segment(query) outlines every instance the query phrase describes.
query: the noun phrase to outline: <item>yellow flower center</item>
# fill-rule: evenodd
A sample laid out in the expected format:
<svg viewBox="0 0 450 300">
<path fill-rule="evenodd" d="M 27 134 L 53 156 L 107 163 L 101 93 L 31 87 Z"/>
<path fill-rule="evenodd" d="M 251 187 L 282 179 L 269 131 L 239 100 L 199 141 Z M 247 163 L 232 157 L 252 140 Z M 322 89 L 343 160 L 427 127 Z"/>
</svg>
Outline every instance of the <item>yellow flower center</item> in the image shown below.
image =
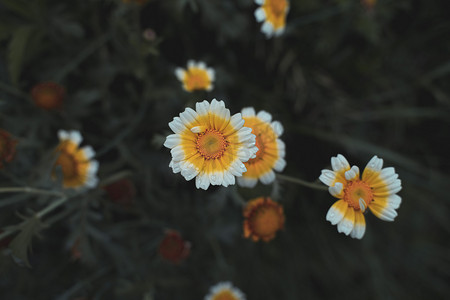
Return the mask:
<svg viewBox="0 0 450 300">
<path fill-rule="evenodd" d="M 231 291 L 227 290 L 225 290 L 216 294 L 212 299 L 215 300 L 238 300 Z"/>
<path fill-rule="evenodd" d="M 286 0 L 270 0 L 268 4 L 271 8 L 273 14 L 277 16 L 283 16 L 286 10 L 288 4 Z"/>
<path fill-rule="evenodd" d="M 194 68 L 189 68 L 186 73 L 185 80 L 186 90 L 190 91 L 198 89 L 206 89 L 210 84 L 210 79 L 206 71 L 202 69 Z"/>
<path fill-rule="evenodd" d="M 263 206 L 256 209 L 250 221 L 251 226 L 255 234 L 261 237 L 272 236 L 275 232 L 281 228 L 281 220 L 279 212 L 275 207 L 271 205 Z"/>
<path fill-rule="evenodd" d="M 365 182 L 360 180 L 354 181 L 349 181 L 344 191 L 344 199 L 348 204 L 348 205 L 352 207 L 356 210 L 360 209 L 364 211 L 368 206 L 373 199 L 373 195 L 372 190 L 369 185 Z M 362 199 L 362 201 L 359 200 Z"/>
<path fill-rule="evenodd" d="M 229 143 L 225 138 L 222 133 L 214 129 L 208 129 L 204 132 L 198 134 L 196 145 L 197 151 L 206 159 L 216 159 L 222 157 Z"/>
<path fill-rule="evenodd" d="M 62 151 L 61 151 L 59 156 L 55 164 L 55 166 L 61 166 L 64 177 L 64 178 L 68 179 L 69 178 L 73 178 L 77 176 L 77 162 L 74 156 L 66 152 Z"/>
</svg>

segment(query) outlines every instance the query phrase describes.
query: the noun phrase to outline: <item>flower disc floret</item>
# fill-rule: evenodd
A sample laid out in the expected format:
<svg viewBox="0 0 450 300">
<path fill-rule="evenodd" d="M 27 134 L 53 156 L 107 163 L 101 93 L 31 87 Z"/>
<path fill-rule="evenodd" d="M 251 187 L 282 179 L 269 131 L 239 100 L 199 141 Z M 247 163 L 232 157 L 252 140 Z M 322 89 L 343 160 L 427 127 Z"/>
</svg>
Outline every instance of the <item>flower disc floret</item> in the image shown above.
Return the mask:
<svg viewBox="0 0 450 300">
<path fill-rule="evenodd" d="M 393 221 L 397 215 L 396 209 L 398 209 L 401 203 L 401 197 L 396 194 L 402 189 L 400 180 L 393 167 L 383 168 L 383 160 L 375 156 L 370 160 L 363 172 L 361 179 L 359 169 L 357 166 L 350 167 L 349 163 L 343 155 L 339 154 L 331 159 L 332 170 L 323 169 L 319 178 L 324 184 L 328 185 L 330 194 L 339 199 L 339 200 L 332 205 L 327 214 L 326 219 L 337 226 L 338 231 L 357 239 L 361 239 L 365 232 L 365 219 L 363 214 L 368 208 L 374 215 L 383 220 L 388 221 Z"/>
<path fill-rule="evenodd" d="M 254 14 L 257 21 L 264 23 L 261 27 L 261 31 L 265 34 L 267 38 L 274 36 L 279 36 L 284 32 L 286 24 L 286 17 L 288 13 L 290 5 L 288 0 L 255 0 L 256 5 L 257 4 L 261 6 L 256 9 Z"/>
<path fill-rule="evenodd" d="M 196 110 L 188 108 L 168 124 L 174 133 L 167 137 L 164 145 L 171 149 L 172 159 L 169 165 L 175 173 L 180 173 L 188 181 L 196 177 L 196 187 L 206 189 L 211 185 L 221 185 L 226 186 L 235 184 L 235 177 L 241 176 L 247 169 L 243 163 L 254 157 L 258 149 L 255 145 L 255 135 L 251 134 L 251 129 L 243 126 L 244 122 L 240 113 L 230 116 L 230 112 L 225 106 L 224 102 L 213 99 L 210 104 L 207 100 L 196 103 Z"/>
<path fill-rule="evenodd" d="M 214 69 L 207 67 L 204 62 L 196 62 L 189 59 L 186 70 L 179 67 L 175 69 L 175 74 L 178 79 L 182 82 L 184 90 L 191 92 L 198 90 L 202 90 L 211 91 L 213 88 L 213 83 L 215 79 L 215 73 Z"/>
<path fill-rule="evenodd" d="M 79 148 L 82 138 L 81 134 L 77 131 L 69 131 L 59 130 L 58 135 L 60 142 L 55 151 L 56 159 L 54 167 L 54 175 L 55 175 L 57 167 L 60 167 L 63 175 L 63 186 L 66 188 L 74 188 L 76 189 L 84 187 L 91 188 L 96 186 L 98 182 L 96 174 L 98 169 L 98 162 L 92 159 L 95 155 L 95 153 L 91 146 L 86 146 Z"/>
<path fill-rule="evenodd" d="M 245 219 L 244 222 L 244 237 L 250 238 L 254 241 L 262 240 L 266 242 L 270 241 L 276 236 L 276 232 L 283 228 L 285 220 L 283 208 L 281 205 L 267 197 L 260 197 L 249 201 L 244 209 L 243 214 Z"/>
<path fill-rule="evenodd" d="M 264 184 L 271 184 L 275 179 L 275 174 L 273 170 L 280 172 L 286 167 L 285 154 L 285 143 L 279 138 L 283 132 L 283 127 L 279 121 L 272 121 L 272 115 L 265 111 L 261 111 L 256 114 L 252 107 L 247 107 L 242 110 L 242 115 L 246 126 L 252 129 L 252 132 L 255 136 L 255 142 L 258 149 L 256 156 L 245 163 L 247 170 L 238 180 L 239 185 L 250 188 L 255 186 L 259 180 Z"/>
<path fill-rule="evenodd" d="M 211 287 L 210 290 L 209 294 L 205 296 L 204 300 L 245 300 L 246 298 L 244 294 L 239 289 L 235 287 L 229 282 L 219 282 L 219 283 Z"/>
</svg>

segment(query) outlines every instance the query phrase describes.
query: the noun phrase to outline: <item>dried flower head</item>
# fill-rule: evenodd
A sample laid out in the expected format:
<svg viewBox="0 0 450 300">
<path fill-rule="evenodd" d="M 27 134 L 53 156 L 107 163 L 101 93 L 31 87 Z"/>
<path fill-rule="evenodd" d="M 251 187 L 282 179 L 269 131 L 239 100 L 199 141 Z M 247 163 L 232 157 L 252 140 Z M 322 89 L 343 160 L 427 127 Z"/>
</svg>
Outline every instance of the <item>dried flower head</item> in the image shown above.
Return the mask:
<svg viewBox="0 0 450 300">
<path fill-rule="evenodd" d="M 326 215 L 326 219 L 334 225 L 337 225 L 337 230 L 354 238 L 361 239 L 365 232 L 366 222 L 363 214 L 368 208 L 376 216 L 381 219 L 387 221 L 393 221 L 397 214 L 396 209 L 398 209 L 401 203 L 401 197 L 395 194 L 401 190 L 401 182 L 393 167 L 383 168 L 383 160 L 375 156 L 371 159 L 364 170 L 361 179 L 359 168 L 356 166 L 351 167 L 346 159 L 343 155 L 339 154 L 335 157 L 331 157 L 332 170 L 323 169 L 319 178 L 324 184 L 328 185 L 330 194 L 339 199 L 338 201 L 333 204 Z"/>
<path fill-rule="evenodd" d="M 11 235 L 9 236 L 8 236 L 0 240 L 0 250 L 8 247 L 13 238 Z M 1 228 L 0 230 L 0 234 L 4 232 Z"/>
<path fill-rule="evenodd" d="M 279 121 L 272 121 L 272 117 L 267 111 L 261 111 L 255 114 L 255 110 L 251 107 L 247 108 L 242 109 L 242 115 L 245 122 L 244 125 L 252 129 L 252 133 L 256 136 L 255 140 L 258 151 L 255 158 L 253 158 L 244 163 L 247 169 L 247 172 L 243 173 L 242 177 L 238 177 L 238 184 L 245 187 L 254 187 L 259 179 L 264 184 L 269 184 L 273 182 L 275 178 L 274 170 L 281 172 L 285 168 L 286 164 L 284 159 L 285 155 L 285 143 L 278 138 L 283 132 L 283 127 Z"/>
<path fill-rule="evenodd" d="M 56 158 L 55 167 L 60 166 L 62 170 L 63 178 L 63 186 L 66 188 L 80 188 L 84 187 L 91 188 L 96 186 L 98 181 L 96 174 L 98 169 L 98 162 L 92 159 L 95 155 L 95 153 L 91 146 L 85 146 L 79 149 L 79 145 L 83 139 L 79 131 L 69 131 L 59 130 L 58 135 L 60 142 L 55 151 Z"/>
<path fill-rule="evenodd" d="M 32 99 L 37 106 L 44 109 L 48 110 L 57 109 L 61 108 L 63 101 L 65 97 L 65 91 L 64 87 L 54 82 L 43 82 L 34 86 L 31 91 L 31 95 Z"/>
<path fill-rule="evenodd" d="M 214 69 L 207 67 L 204 62 L 196 62 L 190 59 L 187 64 L 187 70 L 183 69 L 179 67 L 175 69 L 175 74 L 178 79 L 183 83 L 183 87 L 186 91 L 191 92 L 195 90 L 202 90 L 211 91 L 213 88 L 213 83 L 215 79 L 215 73 Z"/>
<path fill-rule="evenodd" d="M 189 255 L 191 246 L 190 242 L 186 241 L 181 237 L 180 233 L 174 230 L 167 230 L 164 237 L 159 245 L 159 253 L 164 259 L 173 263 L 178 263 L 185 259 Z"/>
<path fill-rule="evenodd" d="M 251 132 L 251 128 L 243 127 L 244 123 L 240 113 L 230 116 L 230 112 L 225 106 L 224 102 L 213 99 L 210 104 L 207 100 L 196 103 L 196 110 L 188 108 L 172 121 L 169 126 L 175 134 L 169 135 L 163 145 L 171 149 L 172 159 L 169 165 L 175 173 L 181 172 L 182 176 L 188 181 L 196 177 L 196 187 L 206 190 L 210 184 L 227 186 L 235 184 L 235 176 L 241 176 L 247 169 L 243 163 L 253 157 L 258 150 L 255 144 L 255 136 Z"/>
<path fill-rule="evenodd" d="M 245 300 L 246 298 L 244 294 L 239 289 L 235 287 L 229 282 L 219 282 L 219 283 L 211 287 L 210 290 L 209 294 L 205 296 L 205 300 Z"/>
<path fill-rule="evenodd" d="M 2 129 L 0 129 L 0 169 L 3 168 L 3 163 L 6 162 L 8 163 L 12 161 L 16 152 L 16 148 L 17 142 L 16 140 L 12 138 L 10 133 Z"/>
<path fill-rule="evenodd" d="M 288 0 L 254 0 L 256 4 L 260 5 L 260 7 L 256 9 L 254 14 L 257 21 L 260 22 L 264 22 L 261 27 L 261 31 L 265 34 L 267 38 L 274 36 L 279 36 L 284 32 L 286 24 L 286 17 L 288 13 L 290 5 Z"/>
<path fill-rule="evenodd" d="M 243 214 L 245 219 L 244 222 L 244 237 L 250 238 L 254 241 L 262 240 L 266 242 L 270 241 L 276 236 L 276 232 L 284 227 L 285 218 L 284 215 L 283 207 L 279 204 L 266 197 L 260 197 L 249 201 L 244 209 Z"/>
<path fill-rule="evenodd" d="M 132 181 L 126 178 L 124 178 L 119 180 L 105 186 L 103 188 L 107 193 L 112 202 L 117 203 L 115 204 L 126 205 L 124 206 L 130 205 L 134 203 L 134 198 L 136 194 L 136 189 Z"/>
</svg>

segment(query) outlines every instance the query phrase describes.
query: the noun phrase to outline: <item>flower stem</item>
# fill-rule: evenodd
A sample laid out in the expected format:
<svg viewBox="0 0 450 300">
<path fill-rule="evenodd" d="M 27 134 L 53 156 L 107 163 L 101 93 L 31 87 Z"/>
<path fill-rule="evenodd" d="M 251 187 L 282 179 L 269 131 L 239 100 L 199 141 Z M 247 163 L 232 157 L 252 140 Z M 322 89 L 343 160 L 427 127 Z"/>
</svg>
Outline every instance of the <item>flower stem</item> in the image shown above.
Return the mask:
<svg viewBox="0 0 450 300">
<path fill-rule="evenodd" d="M 29 187 L 0 187 L 0 193 L 9 193 L 20 192 L 36 194 L 46 195 L 63 196 L 63 194 L 59 192 L 43 190 Z"/>
<path fill-rule="evenodd" d="M 322 185 L 311 182 L 305 181 L 301 179 L 288 176 L 279 174 L 275 175 L 280 179 L 286 181 L 298 184 L 304 186 L 314 189 L 319 190 L 323 190 L 327 191 L 328 189 L 327 187 Z"/>
<path fill-rule="evenodd" d="M 58 200 L 53 202 L 42 210 L 37 213 L 36 212 L 36 217 L 41 218 L 45 215 L 61 205 L 62 204 L 66 202 L 68 198 L 65 195 L 59 199 Z"/>
</svg>

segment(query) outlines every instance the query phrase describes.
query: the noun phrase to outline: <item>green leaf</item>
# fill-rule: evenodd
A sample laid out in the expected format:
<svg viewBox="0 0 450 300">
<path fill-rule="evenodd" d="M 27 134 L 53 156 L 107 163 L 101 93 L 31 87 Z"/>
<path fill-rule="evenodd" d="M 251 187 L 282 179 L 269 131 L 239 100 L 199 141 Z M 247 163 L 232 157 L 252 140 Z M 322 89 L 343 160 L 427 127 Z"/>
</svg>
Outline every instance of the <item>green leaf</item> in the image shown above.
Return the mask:
<svg viewBox="0 0 450 300">
<path fill-rule="evenodd" d="M 0 0 L 1 5 L 2 4 L 11 11 L 25 18 L 31 19 L 33 17 L 33 13 L 28 2 L 21 0 Z"/>
<path fill-rule="evenodd" d="M 16 85 L 18 81 L 22 68 L 27 45 L 33 31 L 33 27 L 29 25 L 25 25 L 20 27 L 13 32 L 12 37 L 8 46 L 8 59 L 10 76 L 12 83 Z"/>
<path fill-rule="evenodd" d="M 28 267 L 31 267 L 29 263 L 28 256 L 28 252 L 31 248 L 32 238 L 39 233 L 42 228 L 45 227 L 41 220 L 35 216 L 25 220 L 25 221 L 19 225 L 21 230 L 19 234 L 13 239 L 9 245 L 9 247 L 12 252 L 13 257 L 21 262 Z"/>
</svg>

